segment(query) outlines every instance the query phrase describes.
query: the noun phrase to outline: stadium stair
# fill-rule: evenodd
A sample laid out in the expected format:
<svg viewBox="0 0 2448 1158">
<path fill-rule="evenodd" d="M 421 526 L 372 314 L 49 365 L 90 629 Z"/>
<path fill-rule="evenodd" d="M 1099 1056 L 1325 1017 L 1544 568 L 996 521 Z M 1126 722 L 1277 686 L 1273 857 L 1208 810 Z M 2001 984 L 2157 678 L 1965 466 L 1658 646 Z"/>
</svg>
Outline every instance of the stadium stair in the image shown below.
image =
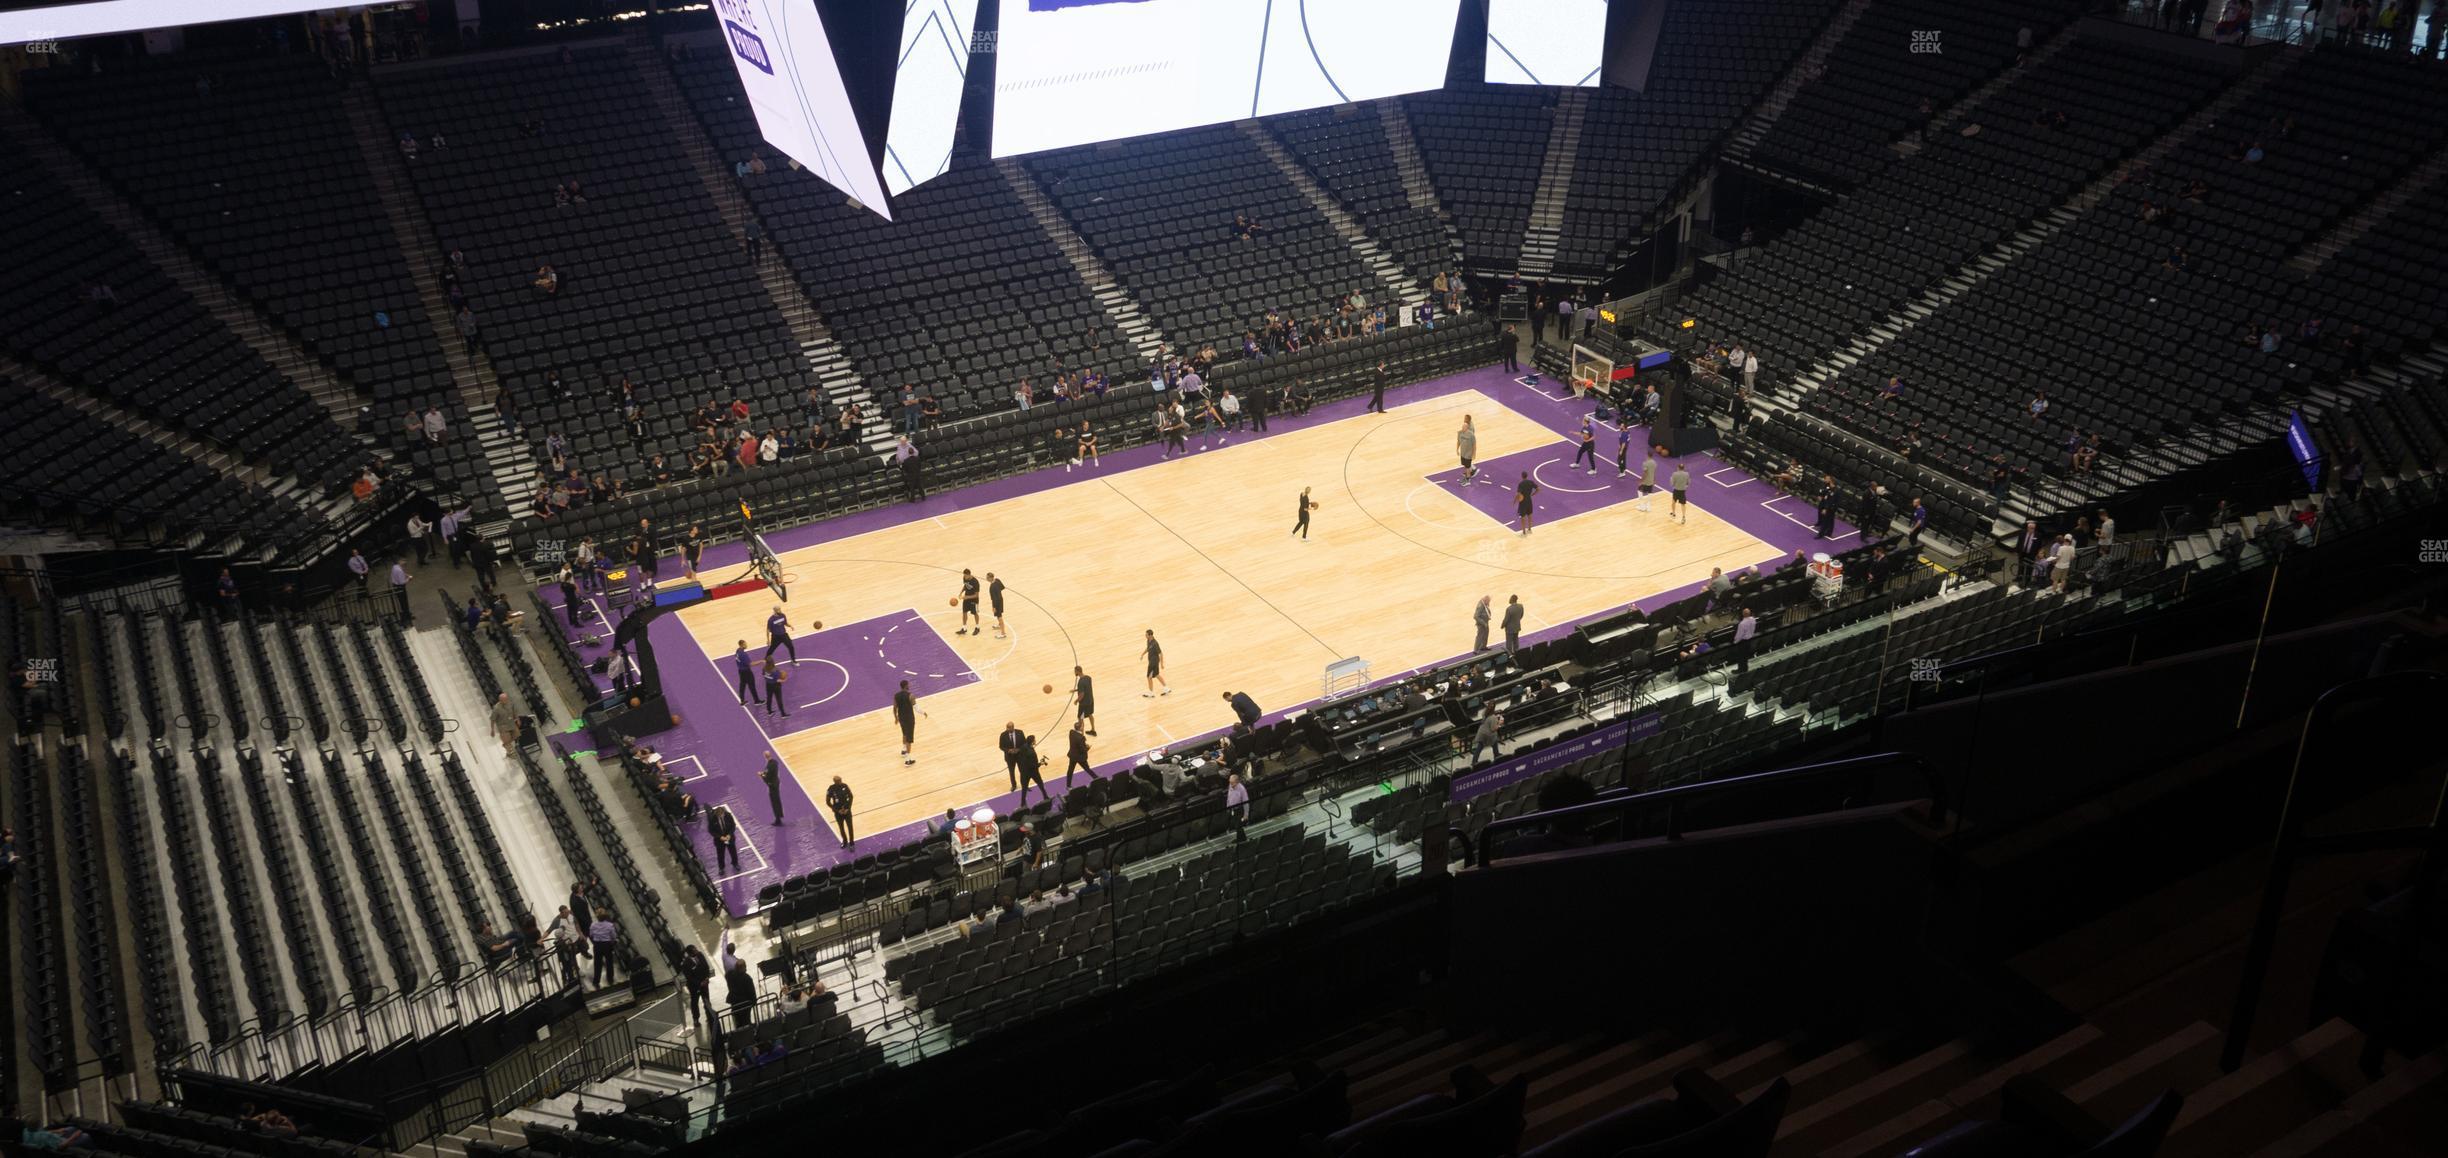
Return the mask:
<svg viewBox="0 0 2448 1158">
<path fill-rule="evenodd" d="M 1932 118 L 1919 132 L 1907 135 L 1890 147 L 1899 155 L 1908 157 L 1919 152 L 1932 134 L 1948 129 L 1969 112 L 2039 68 L 2080 37 L 2082 21 L 2077 20 L 2069 23 L 2057 33 L 2036 46 L 2030 54 L 1952 104 L 1939 108 Z"/>
<path fill-rule="evenodd" d="M 1848 0 L 1830 19 L 1809 48 L 1768 93 L 1727 143 L 1723 156 L 1728 162 L 1741 163 L 1746 161 L 1803 86 L 1817 79 L 1825 69 L 1829 57 L 1871 5 L 1874 0 Z"/>
<path fill-rule="evenodd" d="M 463 435 L 477 438 L 496 490 L 494 494 L 464 496 L 475 504 L 476 528 L 504 558 L 509 552 L 508 526 L 539 467 L 532 451 L 509 436 L 494 404 L 502 389 L 489 360 L 467 344 L 453 325 L 433 326 L 470 427 Z M 388 144 L 395 139 L 368 87 L 352 85 L 340 95 L 394 240 L 404 256 L 427 318 L 451 318 L 437 263 L 441 248 L 417 207 L 398 151 Z"/>
<path fill-rule="evenodd" d="M 241 483 L 258 484 L 273 481 L 264 469 L 247 464 L 235 454 L 158 424 L 151 419 L 68 386 L 41 369 L 0 352 L 0 374 L 21 385 L 27 386 L 69 409 L 83 412 L 92 418 L 148 440 L 168 451 Z"/>
<path fill-rule="evenodd" d="M 1515 271 L 1525 278 L 1544 278 L 1554 270 L 1580 140 L 1589 109 L 1589 95 L 1579 88 L 1566 88 L 1557 94 L 1546 146 Z"/>
<path fill-rule="evenodd" d="M 1407 309 L 1428 300 L 1428 291 L 1413 278 L 1369 236 L 1357 221 L 1289 155 L 1280 141 L 1261 119 L 1238 122 L 1242 131 L 1347 242 L 1360 259 Z"/>
<path fill-rule="evenodd" d="M 110 186 L 85 161 L 56 141 L 47 129 L 16 105 L 0 105 L 0 127 L 27 153 L 223 325 L 318 404 L 332 421 L 348 429 L 368 399 L 278 329 L 266 323 L 251 305 L 235 297 L 213 273 L 203 267 Z M 339 522 L 347 518 L 352 504 L 345 494 L 321 495 L 292 479 L 274 480 L 267 489 L 306 504 Z"/>
<path fill-rule="evenodd" d="M 1793 379 L 1794 390 L 1805 397 L 1842 371 L 1869 359 L 1886 344 L 2042 244 L 2102 201 L 2129 173 L 2148 166 L 2192 136 L 2215 126 L 2219 118 L 2303 57 L 2304 51 L 2291 48 L 2241 81 L 2226 87 L 2216 98 L 2149 145 L 1995 247 L 1972 258 L 1916 298 L 1869 327 L 1844 348 L 1830 353 Z"/>
<path fill-rule="evenodd" d="M 1451 217 L 1442 204 L 1411 130 L 1410 122 L 1398 100 L 1384 99 L 1373 103 L 1408 201 L 1413 209 L 1433 214 L 1441 225 L 1446 239 L 1446 251 L 1458 255 L 1463 251 Z"/>
<path fill-rule="evenodd" d="M 2448 150 L 2439 150 L 2413 171 L 2403 176 L 2386 191 L 2366 203 L 2354 214 L 2314 240 L 2300 252 L 2288 258 L 2288 265 L 2307 274 L 2318 272 L 2325 263 L 2372 231 L 2418 195 L 2448 182 Z"/>
<path fill-rule="evenodd" d="M 1078 233 L 1070 225 L 1025 166 L 1016 158 L 1001 158 L 994 163 L 1017 198 L 1082 279 L 1113 322 L 1128 337 L 1140 360 L 1151 365 L 1158 361 L 1168 340 Z"/>
<path fill-rule="evenodd" d="M 687 156 L 736 243 L 744 245 L 748 227 L 757 215 L 734 181 L 728 177 L 709 136 L 676 85 L 668 63 L 650 42 L 633 40 L 628 51 L 671 135 Z M 866 384 L 802 286 L 790 273 L 777 248 L 770 243 L 774 230 L 764 230 L 769 241 L 764 259 L 755 263 L 758 276 L 772 302 L 788 326 L 812 374 L 836 406 L 866 401 Z M 889 452 L 893 444 L 889 423 L 877 422 L 868 429 L 864 445 L 878 454 Z"/>
</svg>

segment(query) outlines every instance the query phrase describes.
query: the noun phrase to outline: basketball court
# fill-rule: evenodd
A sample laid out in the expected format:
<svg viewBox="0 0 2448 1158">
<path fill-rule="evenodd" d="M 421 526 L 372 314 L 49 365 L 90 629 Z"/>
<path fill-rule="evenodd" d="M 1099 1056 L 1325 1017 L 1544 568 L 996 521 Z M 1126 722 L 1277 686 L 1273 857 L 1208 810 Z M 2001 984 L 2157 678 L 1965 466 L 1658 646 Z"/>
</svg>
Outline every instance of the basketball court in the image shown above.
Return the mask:
<svg viewBox="0 0 2448 1158">
<path fill-rule="evenodd" d="M 1223 694 L 1246 691 L 1273 717 L 1319 699 L 1326 665 L 1356 656 L 1381 680 L 1457 657 L 1471 647 L 1476 600 L 1521 598 L 1526 637 L 1695 589 L 1712 571 L 1778 563 L 1808 531 L 1763 501 L 1765 486 L 1709 457 L 1688 458 L 1694 502 L 1678 523 L 1662 490 L 1640 511 L 1634 478 L 1615 474 L 1616 428 L 1600 425 L 1600 471 L 1573 468 L 1574 431 L 1590 405 L 1488 369 L 1393 391 L 1388 414 L 1365 413 L 1358 398 L 1336 401 L 1259 437 L 1245 434 L 1164 460 L 1158 447 L 1136 447 L 1071 471 L 1052 470 L 766 536 L 781 568 L 797 659 L 784 663 L 787 714 L 738 703 L 732 654 L 741 641 L 762 657 L 774 598 L 761 592 L 697 603 L 652 625 L 665 691 L 682 725 L 648 739 L 670 760 L 692 755 L 708 775 L 692 784 L 705 803 L 730 802 L 755 842 L 724 890 L 736 903 L 760 884 L 844 855 L 814 804 L 837 774 L 854 788 L 857 835 L 879 848 L 888 832 L 1007 797 L 1011 788 L 995 740 L 1008 721 L 1035 735 L 1055 786 L 1073 716 L 1073 665 L 1092 676 L 1098 701 L 1091 762 L 1108 772 L 1151 750 L 1214 734 L 1233 723 Z M 1006 638 L 993 635 L 991 606 L 982 598 L 983 634 L 960 634 L 961 569 L 1006 583 Z M 770 749 L 789 772 L 785 828 L 769 831 L 765 794 L 753 775 Z M 889 702 L 902 679 L 918 697 L 917 763 L 904 766 Z M 1162 643 L 1171 695 L 1145 697 L 1144 630 Z M 1480 479 L 1463 483 L 1453 440 L 1467 413 L 1478 430 Z M 1514 533 L 1514 488 L 1525 471 L 1540 485 L 1533 533 Z M 715 582 L 746 561 L 738 548 L 710 551 L 704 571 Z M 1319 503 L 1307 541 L 1291 535 L 1302 487 Z M 1636 475 L 1645 432 L 1634 429 L 1630 466 Z"/>
</svg>

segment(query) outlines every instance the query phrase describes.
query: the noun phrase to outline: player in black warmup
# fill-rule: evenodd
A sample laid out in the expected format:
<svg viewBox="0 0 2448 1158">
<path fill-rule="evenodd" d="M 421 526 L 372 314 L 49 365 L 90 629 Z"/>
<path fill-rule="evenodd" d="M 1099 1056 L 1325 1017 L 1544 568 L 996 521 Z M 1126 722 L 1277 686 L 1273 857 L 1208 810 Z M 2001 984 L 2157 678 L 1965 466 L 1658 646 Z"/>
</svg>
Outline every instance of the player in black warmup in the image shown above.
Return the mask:
<svg viewBox="0 0 2448 1158">
<path fill-rule="evenodd" d="M 980 588 L 979 582 L 969 569 L 963 568 L 958 600 L 961 626 L 955 634 L 983 634 L 978 612 Z"/>
<path fill-rule="evenodd" d="M 1147 689 L 1142 695 L 1152 699 L 1159 694 L 1169 695 L 1170 687 L 1163 675 L 1163 653 L 1152 629 L 1146 629 L 1144 651 L 1147 661 L 1146 675 Z M 1162 687 L 1161 693 L 1155 689 Z"/>
<path fill-rule="evenodd" d="M 1319 506 L 1310 498 L 1311 488 L 1304 487 L 1298 499 L 1298 511 L 1296 524 L 1292 533 L 1307 542 L 1310 523 L 1310 514 Z"/>
<path fill-rule="evenodd" d="M 1534 508 L 1534 496 L 1541 488 L 1531 477 L 1529 471 L 1523 471 L 1517 487 L 1517 517 L 1518 533 L 1525 536 L 1531 533 Z"/>
<path fill-rule="evenodd" d="M 1004 592 L 1007 587 L 993 572 L 987 572 L 987 591 L 990 605 L 995 621 L 995 637 L 999 639 L 1008 638 L 1004 622 L 1005 608 Z"/>
</svg>

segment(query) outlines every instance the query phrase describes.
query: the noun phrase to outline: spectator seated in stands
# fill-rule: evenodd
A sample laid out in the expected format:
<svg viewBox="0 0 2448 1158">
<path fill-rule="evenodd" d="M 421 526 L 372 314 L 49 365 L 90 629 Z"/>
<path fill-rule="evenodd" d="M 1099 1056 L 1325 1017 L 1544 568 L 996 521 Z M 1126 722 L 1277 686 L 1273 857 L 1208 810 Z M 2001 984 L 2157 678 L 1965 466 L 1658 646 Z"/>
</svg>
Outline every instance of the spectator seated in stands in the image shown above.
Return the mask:
<svg viewBox="0 0 2448 1158">
<path fill-rule="evenodd" d="M 1253 240 L 1259 232 L 1266 230 L 1267 226 L 1240 213 L 1235 213 L 1233 221 L 1233 232 L 1235 237 L 1243 241 Z"/>
<path fill-rule="evenodd" d="M 517 939 L 510 935 L 497 932 L 488 921 L 480 924 L 477 935 L 477 941 L 488 965 L 498 965 L 511 959 L 518 947 Z"/>
<path fill-rule="evenodd" d="M 1901 381 L 1900 375 L 1891 375 L 1880 391 L 1881 399 L 1892 400 L 1902 399 L 1904 392 L 1904 387 Z"/>
<path fill-rule="evenodd" d="M 666 815 L 676 820 L 687 820 L 696 814 L 698 806 L 692 794 L 682 790 L 680 780 L 669 775 L 658 778 L 656 801 Z"/>
<path fill-rule="evenodd" d="M 536 289 L 549 296 L 556 295 L 560 286 L 560 280 L 557 273 L 549 263 L 539 265 L 530 284 Z"/>
<path fill-rule="evenodd" d="M 298 1136 L 300 1129 L 292 1120 L 276 1108 L 267 1108 L 257 1111 L 249 1104 L 244 1104 L 239 1117 L 261 1132 L 274 1137 L 290 1138 Z"/>
<path fill-rule="evenodd" d="M 397 145 L 399 151 L 406 160 L 413 161 L 419 157 L 419 144 L 417 139 L 411 131 L 402 130 L 398 136 Z"/>
<path fill-rule="evenodd" d="M 47 1128 L 11 1119 L 10 1123 L 19 1144 L 26 1151 L 51 1151 L 89 1147 L 91 1140 L 85 1133 L 72 1127 Z"/>
</svg>

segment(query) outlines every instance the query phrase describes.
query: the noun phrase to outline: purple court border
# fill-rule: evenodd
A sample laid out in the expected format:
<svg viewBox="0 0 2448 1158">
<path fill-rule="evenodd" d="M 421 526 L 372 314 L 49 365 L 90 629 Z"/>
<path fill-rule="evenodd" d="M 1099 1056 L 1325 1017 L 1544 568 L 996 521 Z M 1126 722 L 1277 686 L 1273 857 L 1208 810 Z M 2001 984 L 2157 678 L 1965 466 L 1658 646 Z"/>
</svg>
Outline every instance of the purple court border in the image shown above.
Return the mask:
<svg viewBox="0 0 2448 1158">
<path fill-rule="evenodd" d="M 727 804 L 743 823 L 742 870 L 714 874 L 725 905 L 733 915 L 747 916 L 764 886 L 918 840 L 925 834 L 922 821 L 875 833 L 859 832 L 856 852 L 846 849 L 798 777 L 826 785 L 832 776 L 825 769 L 795 769 L 782 785 L 783 824 L 773 825 L 766 789 L 757 776 L 767 747 L 760 725 L 745 726 L 727 655 L 707 657 L 676 616 L 665 616 L 648 629 L 659 658 L 666 697 L 681 724 L 647 739 L 703 805 Z M 1810 504 L 1795 498 L 1775 499 L 1772 486 L 1708 453 L 1684 459 L 1692 471 L 1691 503 L 1776 549 L 1759 564 L 1769 570 L 1813 542 Z M 764 536 L 778 554 L 1081 482 L 1081 476 L 1056 466 L 931 495 L 923 501 L 859 511 Z M 1490 366 L 1387 390 L 1389 405 L 1411 404 L 1476 389 L 1560 436 L 1556 444 L 1506 457 L 1571 457 L 1578 428 L 1594 407 L 1530 377 Z M 1321 404 L 1304 417 L 1270 416 L 1270 434 L 1335 423 L 1364 413 L 1367 399 L 1357 396 Z M 705 549 L 699 570 L 712 584 L 727 581 L 747 568 L 744 544 L 723 544 Z M 1099 474 L 1132 470 L 1162 462 L 1162 446 L 1150 444 L 1104 454 Z M 851 638 L 858 633 L 836 628 L 800 639 L 810 655 L 843 662 L 833 651 L 874 646 Z M 1566 636 L 1581 623 L 1619 613 L 1619 606 L 1526 634 L 1526 644 Z M 1642 597 L 1629 605 L 1652 611 L 1699 591 L 1698 582 Z M 1603 477 L 1612 477 L 1617 426 L 1598 422 Z M 712 843 L 700 823 L 685 827 L 702 864 L 712 865 Z M 557 587 L 545 586 L 538 593 L 556 612 L 548 625 L 567 632 Z M 1018 806 L 1015 794 L 1000 791 L 979 803 L 1006 814 Z M 574 729 L 555 745 L 573 751 L 592 744 Z M 1126 770 L 1135 754 L 1098 766 L 1100 776 Z M 608 641 L 593 647 L 573 643 L 590 662 L 608 650 Z M 1379 676 L 1372 687 L 1408 678 L 1421 667 Z M 1311 706 L 1300 704 L 1266 714 L 1270 723 Z M 1635 426 L 1634 470 L 1648 431 Z M 1618 494 L 1601 503 L 1573 503 L 1587 510 L 1630 500 Z M 1041 750 L 1059 752 L 1059 737 L 1043 737 Z M 1837 539 L 1850 540 L 1858 533 L 1840 522 Z M 1204 741 L 1218 731 L 1178 742 L 1180 748 Z M 899 743 L 886 724 L 878 742 Z M 1049 781 L 1056 796 L 1066 791 L 1058 777 Z M 1661 484 L 1674 461 L 1660 460 Z M 1509 482 L 1504 488 L 1507 521 L 1511 503 Z"/>
</svg>

